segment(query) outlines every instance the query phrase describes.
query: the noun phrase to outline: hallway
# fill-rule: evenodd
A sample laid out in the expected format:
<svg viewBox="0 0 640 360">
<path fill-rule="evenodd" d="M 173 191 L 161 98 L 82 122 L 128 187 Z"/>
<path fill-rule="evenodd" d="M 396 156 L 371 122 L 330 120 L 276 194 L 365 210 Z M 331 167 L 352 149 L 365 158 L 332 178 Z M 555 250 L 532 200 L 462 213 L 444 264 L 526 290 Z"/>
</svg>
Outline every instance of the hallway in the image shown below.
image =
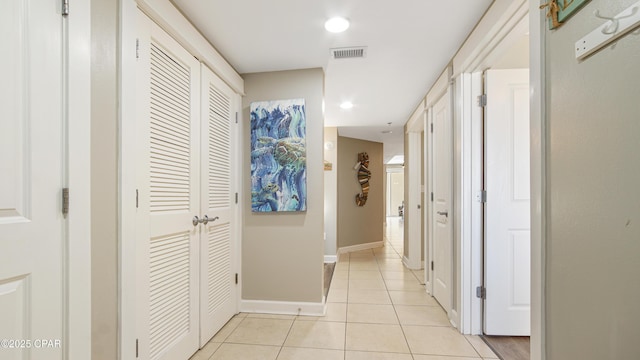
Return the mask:
<svg viewBox="0 0 640 360">
<path fill-rule="evenodd" d="M 422 277 L 422 271 L 412 271 L 405 268 L 400 260 L 403 249 L 403 224 L 395 217 L 389 217 L 385 229 L 385 247 L 340 255 L 329 290 L 327 314 L 323 317 L 270 315 L 239 313 L 200 351 L 193 356 L 190 360 L 253 359 L 276 360 L 295 359 L 314 360 L 452 360 L 493 359 L 497 358 L 478 336 L 462 336 L 450 324 L 445 313 L 433 298 L 426 294 L 424 286 L 418 279 Z"/>
</svg>

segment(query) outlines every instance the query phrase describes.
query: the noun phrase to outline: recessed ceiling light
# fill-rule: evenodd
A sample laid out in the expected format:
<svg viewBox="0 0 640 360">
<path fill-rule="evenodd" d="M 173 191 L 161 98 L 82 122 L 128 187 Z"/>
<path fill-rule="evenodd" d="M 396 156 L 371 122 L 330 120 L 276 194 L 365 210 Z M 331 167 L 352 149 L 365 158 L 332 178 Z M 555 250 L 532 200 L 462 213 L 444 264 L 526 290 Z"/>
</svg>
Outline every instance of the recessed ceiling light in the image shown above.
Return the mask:
<svg viewBox="0 0 640 360">
<path fill-rule="evenodd" d="M 325 29 L 330 32 L 335 33 L 339 33 L 344 31 L 348 29 L 350 25 L 349 21 L 346 19 L 342 17 L 333 17 L 325 22 Z"/>
<path fill-rule="evenodd" d="M 349 109 L 353 108 L 354 104 L 348 101 L 346 101 L 342 103 L 341 102 L 340 107 L 343 109 Z"/>
</svg>

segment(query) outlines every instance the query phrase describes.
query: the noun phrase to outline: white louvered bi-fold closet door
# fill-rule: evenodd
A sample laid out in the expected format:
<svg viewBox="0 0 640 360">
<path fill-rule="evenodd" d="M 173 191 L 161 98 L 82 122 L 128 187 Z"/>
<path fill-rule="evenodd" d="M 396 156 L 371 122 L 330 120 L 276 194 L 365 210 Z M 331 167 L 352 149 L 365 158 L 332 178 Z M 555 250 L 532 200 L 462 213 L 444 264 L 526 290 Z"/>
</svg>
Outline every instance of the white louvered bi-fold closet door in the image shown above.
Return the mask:
<svg viewBox="0 0 640 360">
<path fill-rule="evenodd" d="M 202 65 L 201 78 L 202 95 L 201 126 L 201 213 L 207 219 L 201 234 L 200 272 L 201 276 L 200 311 L 201 328 L 200 345 L 204 346 L 211 338 L 237 311 L 234 255 L 235 201 L 235 187 L 234 170 L 237 159 L 233 158 L 235 142 L 235 110 L 239 100 L 237 95 L 206 66 Z"/>
<path fill-rule="evenodd" d="M 199 348 L 199 242 L 200 224 L 193 225 L 192 219 L 200 213 L 199 187 L 200 113 L 200 63 L 173 39 L 141 12 L 139 17 L 138 94 L 138 146 L 139 162 L 138 175 L 137 258 L 138 286 L 137 290 L 138 308 L 139 359 L 187 359 Z"/>
</svg>

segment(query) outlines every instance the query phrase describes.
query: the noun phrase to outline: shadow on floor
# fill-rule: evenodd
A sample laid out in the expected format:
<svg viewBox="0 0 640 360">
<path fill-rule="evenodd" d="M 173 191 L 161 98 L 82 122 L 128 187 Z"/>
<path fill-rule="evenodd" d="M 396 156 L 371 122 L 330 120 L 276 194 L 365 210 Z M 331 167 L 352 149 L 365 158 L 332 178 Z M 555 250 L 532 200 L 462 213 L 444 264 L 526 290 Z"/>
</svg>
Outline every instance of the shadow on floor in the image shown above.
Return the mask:
<svg viewBox="0 0 640 360">
<path fill-rule="evenodd" d="M 325 299 L 327 298 L 333 273 L 335 268 L 335 263 L 325 263 L 324 266 L 324 293 Z"/>
</svg>

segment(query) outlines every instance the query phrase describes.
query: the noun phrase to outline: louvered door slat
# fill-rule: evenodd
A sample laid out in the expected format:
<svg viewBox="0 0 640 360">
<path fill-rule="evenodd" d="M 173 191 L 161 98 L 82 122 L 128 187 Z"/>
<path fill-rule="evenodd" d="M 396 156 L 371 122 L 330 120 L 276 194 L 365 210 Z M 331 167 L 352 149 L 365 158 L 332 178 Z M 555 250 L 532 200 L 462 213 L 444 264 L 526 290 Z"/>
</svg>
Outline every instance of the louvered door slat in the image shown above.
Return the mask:
<svg viewBox="0 0 640 360">
<path fill-rule="evenodd" d="M 150 340 L 151 358 L 156 358 L 169 344 L 165 340 L 173 334 L 189 332 L 188 312 L 189 308 L 189 242 L 190 238 L 188 233 L 152 240 L 151 244 L 150 275 L 150 299 L 158 299 L 150 304 L 150 316 L 151 336 Z M 177 321 L 171 321 L 175 316 L 179 316 Z"/>
<path fill-rule="evenodd" d="M 224 96 L 224 94 L 214 86 L 210 86 L 209 91 L 210 110 L 209 115 L 209 127 L 208 125 L 209 136 L 209 208 L 221 208 L 230 206 L 230 149 L 229 145 L 230 131 L 230 100 Z"/>
<path fill-rule="evenodd" d="M 208 294 L 209 300 L 207 305 L 209 314 L 213 314 L 230 298 L 231 294 L 230 249 L 230 224 L 226 224 L 210 228 L 208 246 L 208 281 L 209 289 Z"/>
<path fill-rule="evenodd" d="M 151 86 L 151 111 L 159 114 L 150 118 L 151 148 L 151 212 L 190 210 L 189 196 L 183 196 L 190 192 L 190 167 L 191 159 L 190 138 L 183 135 L 191 133 L 190 125 L 191 117 L 190 109 L 191 101 L 189 94 L 189 72 L 186 67 L 167 55 L 168 51 L 162 51 L 160 44 L 151 43 L 151 68 L 150 72 Z M 174 194 L 165 187 L 159 189 L 157 185 L 156 177 L 164 178 L 163 175 L 171 175 L 183 185 L 173 186 Z M 162 109 L 170 108 L 175 116 L 169 117 L 161 117 Z M 168 129 L 169 125 L 178 131 L 172 131 Z"/>
<path fill-rule="evenodd" d="M 202 67 L 202 111 L 201 133 L 203 158 L 201 164 L 201 191 L 204 196 L 202 205 L 204 213 L 211 218 L 218 218 L 214 223 L 209 223 L 201 241 L 201 312 L 200 317 L 201 345 L 205 343 L 236 313 L 236 285 L 234 281 L 234 247 L 233 240 L 235 223 L 232 198 L 234 192 L 233 171 L 235 165 L 232 148 L 234 134 L 234 109 L 237 99 L 231 89 L 205 67 Z"/>
<path fill-rule="evenodd" d="M 191 218 L 200 212 L 198 198 L 200 165 L 198 158 L 200 143 L 199 132 L 200 94 L 200 67 L 198 61 L 140 11 L 138 20 L 140 49 L 138 63 L 138 139 L 140 150 L 140 161 L 138 171 L 139 203 L 137 224 L 139 257 L 137 270 L 140 285 L 136 295 L 140 301 L 138 326 L 139 358 L 153 360 L 187 359 L 197 350 L 199 337 L 199 299 L 198 295 L 199 273 L 198 233 L 191 224 Z"/>
</svg>

